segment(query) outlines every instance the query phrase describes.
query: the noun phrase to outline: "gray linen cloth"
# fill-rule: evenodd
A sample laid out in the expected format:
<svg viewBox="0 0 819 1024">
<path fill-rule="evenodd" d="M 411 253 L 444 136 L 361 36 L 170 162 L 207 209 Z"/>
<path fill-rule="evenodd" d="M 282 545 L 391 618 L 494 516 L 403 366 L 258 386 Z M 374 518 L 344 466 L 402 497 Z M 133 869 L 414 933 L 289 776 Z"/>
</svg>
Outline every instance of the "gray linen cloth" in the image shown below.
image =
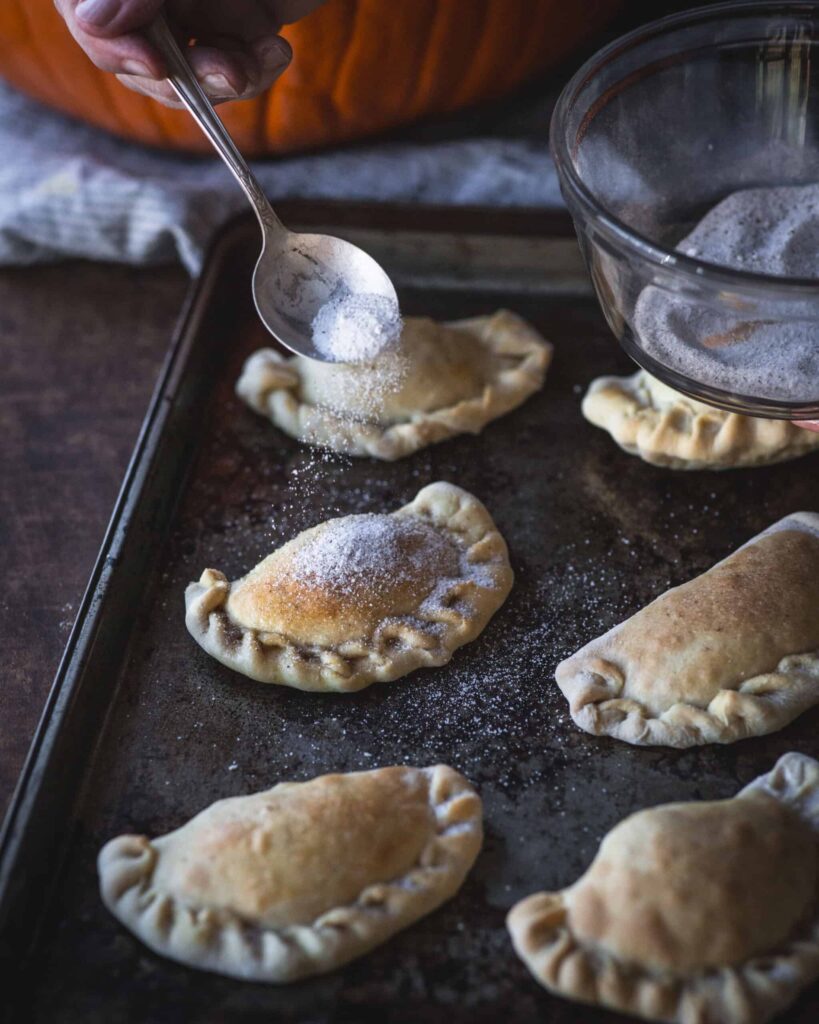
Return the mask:
<svg viewBox="0 0 819 1024">
<path fill-rule="evenodd" d="M 0 83 L 0 265 L 29 264 L 78 257 L 135 264 L 157 264 L 180 260 L 191 273 L 197 272 L 212 231 L 233 214 L 248 207 L 242 193 L 220 160 L 161 152 L 130 143 L 48 109 Z M 254 167 L 265 190 L 274 199 L 297 198 L 402 201 L 435 204 L 475 204 L 554 207 L 561 204 L 554 168 L 549 158 L 546 138 L 550 99 L 539 99 L 515 102 L 477 121 L 478 130 L 489 128 L 484 136 L 430 141 L 423 129 L 407 132 L 415 141 L 381 142 L 303 156 L 255 162 Z M 463 123 L 476 127 L 476 114 L 466 114 Z"/>
</svg>

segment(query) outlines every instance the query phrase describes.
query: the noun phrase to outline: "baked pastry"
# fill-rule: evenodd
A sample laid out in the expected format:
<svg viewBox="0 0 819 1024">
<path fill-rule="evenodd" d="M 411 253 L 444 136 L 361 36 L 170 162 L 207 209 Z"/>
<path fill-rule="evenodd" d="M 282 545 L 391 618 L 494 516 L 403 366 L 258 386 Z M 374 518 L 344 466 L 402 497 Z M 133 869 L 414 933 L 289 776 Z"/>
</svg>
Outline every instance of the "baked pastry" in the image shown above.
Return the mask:
<svg viewBox="0 0 819 1024">
<path fill-rule="evenodd" d="M 260 349 L 247 360 L 236 388 L 239 397 L 292 437 L 354 456 L 368 456 L 391 461 L 461 433 L 479 433 L 487 423 L 511 411 L 542 387 L 553 349 L 531 326 L 511 312 L 501 311 L 491 315 L 444 324 L 425 318 L 407 318 L 399 344 L 369 364 L 324 363 L 300 357 L 286 358 L 272 349 Z"/>
<path fill-rule="evenodd" d="M 770 773 L 755 780 L 732 799 L 715 802 L 669 804 L 632 814 L 608 833 L 588 871 L 573 885 L 561 891 L 532 895 L 514 907 L 506 920 L 515 949 L 537 981 L 550 990 L 571 999 L 673 1024 L 762 1024 L 789 1005 L 806 985 L 819 977 L 819 905 L 817 901 L 817 866 L 819 862 L 819 762 L 792 752 L 781 758 Z"/>
<path fill-rule="evenodd" d="M 107 843 L 98 857 L 102 901 L 122 923 L 155 952 L 187 965 L 245 979 L 280 983 L 332 970 L 371 949 L 455 895 L 477 856 L 482 842 L 481 801 L 467 781 L 450 767 L 386 767 L 371 771 L 321 776 L 305 783 L 282 783 L 264 792 L 217 801 L 174 832 L 150 841 L 146 836 L 123 835 Z"/>
<path fill-rule="evenodd" d="M 376 681 L 395 680 L 419 667 L 445 664 L 457 648 L 476 638 L 509 594 L 513 579 L 506 546 L 485 507 L 467 491 L 441 481 L 423 488 L 412 502 L 391 514 L 354 515 L 330 520 L 305 531 L 269 556 L 240 580 L 230 584 L 222 573 L 208 568 L 186 591 L 186 626 L 198 643 L 217 660 L 253 679 L 317 691 L 355 691 Z"/>
<path fill-rule="evenodd" d="M 574 722 L 589 733 L 609 735 L 633 744 L 685 747 L 709 743 L 726 743 L 775 731 L 819 701 L 819 513 L 799 513 L 785 517 L 704 574 L 663 594 L 636 614 L 561 663 L 556 670 L 557 683 L 568 700 Z"/>
<path fill-rule="evenodd" d="M 607 431 L 624 450 L 652 464 L 678 469 L 725 469 L 764 465 L 795 458 L 819 449 L 819 434 L 798 427 L 788 421 L 759 418 L 721 410 L 688 397 L 662 383 L 641 369 L 630 377 L 602 377 L 592 382 L 582 402 L 582 410 L 586 419 Z"/>
</svg>

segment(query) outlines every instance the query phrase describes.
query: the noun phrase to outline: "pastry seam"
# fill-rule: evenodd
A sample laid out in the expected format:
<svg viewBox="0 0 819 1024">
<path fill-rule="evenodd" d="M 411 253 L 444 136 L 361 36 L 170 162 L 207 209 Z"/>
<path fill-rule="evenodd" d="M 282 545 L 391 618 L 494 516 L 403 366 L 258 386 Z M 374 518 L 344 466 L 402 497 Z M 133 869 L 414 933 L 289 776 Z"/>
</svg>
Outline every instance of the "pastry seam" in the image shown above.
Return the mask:
<svg viewBox="0 0 819 1024">
<path fill-rule="evenodd" d="M 687 978 L 625 961 L 572 935 L 563 891 L 537 893 L 519 902 L 510 912 L 506 921 L 515 951 L 538 982 L 558 994 L 583 1003 L 592 1004 L 670 1024 L 701 1024 L 719 1021 L 732 1024 L 762 1024 L 791 1004 L 799 992 L 819 976 L 819 905 L 815 897 L 809 913 L 786 943 L 737 965 L 698 971 Z M 762 791 L 789 807 L 815 831 L 819 833 L 819 763 L 804 755 L 793 753 L 782 756 L 772 770 L 744 787 L 736 798 Z"/>
<path fill-rule="evenodd" d="M 442 904 L 458 890 L 477 856 L 482 841 L 481 800 L 466 779 L 446 765 L 412 770 L 428 776 L 428 803 L 434 815 L 434 829 L 414 865 L 400 877 L 366 886 L 353 903 L 325 911 L 311 923 L 274 928 L 253 924 L 232 911 L 193 906 L 169 894 L 152 889 L 151 881 L 161 853 L 146 836 L 124 835 L 110 841 L 101 851 L 98 862 L 103 900 L 110 911 L 153 951 L 185 964 L 239 978 L 271 982 L 286 982 L 331 970 L 359 956 Z"/>
<path fill-rule="evenodd" d="M 462 570 L 459 577 L 447 577 L 421 602 L 417 614 L 386 618 L 371 636 L 352 639 L 333 646 L 307 646 L 280 634 L 270 634 L 233 623 L 225 607 L 231 587 L 223 573 L 206 569 L 199 582 L 190 584 L 186 592 L 186 624 L 189 631 L 206 652 L 230 668 L 261 682 L 280 683 L 305 690 L 351 692 L 377 681 L 391 681 L 422 667 L 446 664 L 455 650 L 476 638 L 508 596 L 513 579 L 506 545 L 486 508 L 471 494 L 453 485 L 439 482 L 423 488 L 412 502 L 391 514 L 415 515 L 454 540 Z M 479 570 L 479 577 L 466 569 Z"/>
<path fill-rule="evenodd" d="M 819 436 L 781 420 L 767 420 L 703 406 L 681 394 L 676 403 L 658 401 L 653 388 L 654 377 L 641 370 L 629 377 L 606 376 L 592 382 L 582 402 L 582 412 L 590 423 L 607 431 L 617 444 L 627 452 L 655 465 L 685 470 L 738 468 L 770 464 L 799 457 L 819 448 Z"/>
<path fill-rule="evenodd" d="M 776 731 L 819 702 L 819 650 L 791 653 L 782 658 L 773 670 L 740 681 L 736 687 L 719 689 L 705 707 L 686 702 L 677 702 L 658 715 L 651 713 L 638 699 L 619 697 L 627 685 L 627 678 L 616 662 L 594 655 L 586 655 L 593 665 L 569 673 L 568 665 L 590 646 L 611 637 L 627 623 L 627 619 L 580 649 L 559 665 L 556 672 L 558 686 L 568 701 L 572 718 L 579 727 L 594 735 L 605 735 L 637 745 L 668 745 L 679 749 L 710 743 L 727 743 Z M 764 537 L 782 530 L 802 530 L 819 538 L 819 514 L 800 512 L 786 516 L 752 538 L 710 568 L 715 568 Z"/>
</svg>

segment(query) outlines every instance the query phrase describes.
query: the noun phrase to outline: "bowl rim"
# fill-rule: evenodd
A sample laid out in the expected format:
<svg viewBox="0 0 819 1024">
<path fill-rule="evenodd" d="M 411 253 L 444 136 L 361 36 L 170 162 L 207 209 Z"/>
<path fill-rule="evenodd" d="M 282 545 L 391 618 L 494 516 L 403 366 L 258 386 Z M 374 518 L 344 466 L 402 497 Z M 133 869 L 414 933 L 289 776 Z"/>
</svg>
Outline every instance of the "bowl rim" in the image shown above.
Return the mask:
<svg viewBox="0 0 819 1024">
<path fill-rule="evenodd" d="M 597 51 L 582 64 L 562 89 L 554 108 L 550 124 L 550 146 L 562 190 L 569 206 L 569 195 L 581 206 L 599 231 L 618 247 L 625 247 L 665 272 L 679 272 L 699 288 L 710 282 L 726 285 L 734 291 L 777 292 L 782 296 L 816 299 L 819 295 L 819 278 L 786 277 L 740 270 L 699 259 L 660 245 L 633 229 L 603 206 L 576 172 L 567 141 L 565 127 L 568 114 L 579 92 L 598 72 L 601 66 L 641 42 L 672 33 L 682 27 L 735 15 L 787 14 L 792 17 L 807 13 L 819 20 L 819 0 L 764 0 L 728 0 L 723 2 L 701 6 L 656 19 L 625 33 Z"/>
</svg>

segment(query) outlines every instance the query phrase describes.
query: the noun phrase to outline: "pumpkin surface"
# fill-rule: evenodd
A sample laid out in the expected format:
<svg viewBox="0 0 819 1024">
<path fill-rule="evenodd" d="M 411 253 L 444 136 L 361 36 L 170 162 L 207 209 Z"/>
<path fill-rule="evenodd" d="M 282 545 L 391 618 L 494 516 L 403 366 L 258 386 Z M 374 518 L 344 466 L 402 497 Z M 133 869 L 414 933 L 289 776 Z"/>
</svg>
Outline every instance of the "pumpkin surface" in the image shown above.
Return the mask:
<svg viewBox="0 0 819 1024">
<path fill-rule="evenodd" d="M 265 96 L 221 106 L 219 111 L 242 150 L 249 155 L 273 154 L 334 144 L 374 134 L 427 115 L 448 113 L 482 100 L 499 97 L 568 55 L 578 42 L 603 23 L 622 5 L 618 0 L 595 0 L 568 4 L 563 0 L 385 0 L 330 0 L 310 15 L 282 31 L 295 50 L 292 65 Z M 185 111 L 168 109 L 123 87 L 113 76 L 96 68 L 73 40 L 51 0 L 2 0 L 0 7 L 0 75 L 40 101 L 130 139 L 157 146 L 209 153 L 209 145 Z"/>
</svg>

